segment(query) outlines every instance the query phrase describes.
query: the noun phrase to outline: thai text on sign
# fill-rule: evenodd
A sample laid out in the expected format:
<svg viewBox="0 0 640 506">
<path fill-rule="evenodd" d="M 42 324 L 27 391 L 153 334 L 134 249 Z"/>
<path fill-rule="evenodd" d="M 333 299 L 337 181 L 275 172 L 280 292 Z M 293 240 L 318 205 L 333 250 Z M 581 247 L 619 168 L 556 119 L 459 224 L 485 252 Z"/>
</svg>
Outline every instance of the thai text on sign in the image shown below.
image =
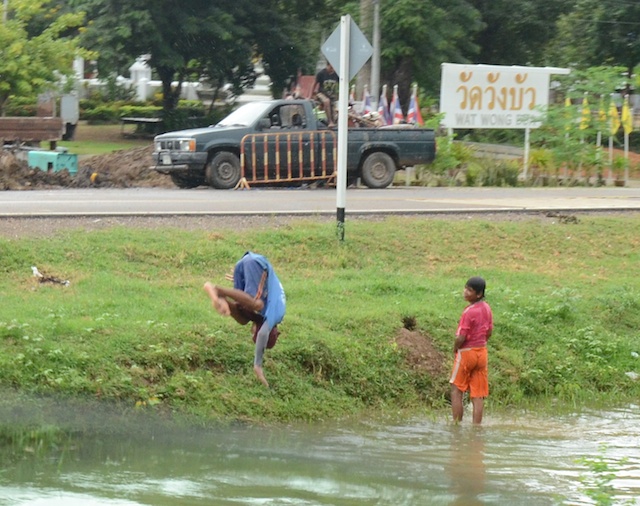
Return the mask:
<svg viewBox="0 0 640 506">
<path fill-rule="evenodd" d="M 442 68 L 442 77 L 440 107 L 440 112 L 444 113 L 443 126 L 454 129 L 467 128 L 535 128 L 540 126 L 544 112 L 548 104 L 550 74 L 567 74 L 569 69 L 546 67 L 499 66 L 489 65 L 467 65 L 443 63 Z"/>
</svg>

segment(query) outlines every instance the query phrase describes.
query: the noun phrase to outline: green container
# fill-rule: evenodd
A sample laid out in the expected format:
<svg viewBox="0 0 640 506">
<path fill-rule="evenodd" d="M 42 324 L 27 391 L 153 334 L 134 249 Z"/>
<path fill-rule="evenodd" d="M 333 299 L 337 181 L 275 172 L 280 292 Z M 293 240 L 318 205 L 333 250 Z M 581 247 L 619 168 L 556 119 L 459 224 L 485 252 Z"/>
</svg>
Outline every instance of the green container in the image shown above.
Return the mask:
<svg viewBox="0 0 640 506">
<path fill-rule="evenodd" d="M 28 165 L 32 168 L 37 168 L 43 171 L 52 171 L 57 172 L 67 169 L 70 175 L 75 175 L 78 170 L 78 158 L 76 154 L 70 154 L 65 152 L 53 151 L 41 151 L 35 150 L 28 152 Z"/>
</svg>

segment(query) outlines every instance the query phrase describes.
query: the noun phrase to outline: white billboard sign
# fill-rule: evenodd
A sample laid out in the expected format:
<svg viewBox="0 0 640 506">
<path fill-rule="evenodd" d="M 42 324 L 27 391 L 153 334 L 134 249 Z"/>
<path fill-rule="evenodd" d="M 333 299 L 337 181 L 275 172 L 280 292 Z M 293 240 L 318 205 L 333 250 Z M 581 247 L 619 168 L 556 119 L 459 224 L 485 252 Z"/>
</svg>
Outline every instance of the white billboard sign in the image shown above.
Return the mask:
<svg viewBox="0 0 640 506">
<path fill-rule="evenodd" d="M 443 125 L 451 129 L 500 128 L 513 128 L 518 129 L 540 127 L 543 112 L 548 104 L 550 74 L 568 74 L 570 69 L 546 67 L 501 66 L 493 65 L 471 65 L 444 63 L 442 69 L 440 112 L 444 114 Z"/>
</svg>

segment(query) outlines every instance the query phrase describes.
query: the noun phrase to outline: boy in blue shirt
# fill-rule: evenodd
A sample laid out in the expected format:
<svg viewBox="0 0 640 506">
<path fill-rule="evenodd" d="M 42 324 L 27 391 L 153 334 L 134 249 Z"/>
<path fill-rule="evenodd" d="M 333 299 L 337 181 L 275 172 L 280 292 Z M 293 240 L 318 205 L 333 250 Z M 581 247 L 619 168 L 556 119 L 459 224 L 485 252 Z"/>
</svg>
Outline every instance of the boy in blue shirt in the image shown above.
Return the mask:
<svg viewBox="0 0 640 506">
<path fill-rule="evenodd" d="M 233 279 L 234 287 L 228 288 L 206 282 L 203 287 L 209 296 L 213 306 L 220 315 L 233 317 L 238 323 L 244 325 L 251 321 L 253 330 L 253 339 L 255 343 L 254 371 L 258 379 L 267 387 L 269 386 L 262 368 L 264 350 L 274 346 L 279 334 L 277 327 L 284 317 L 286 306 L 286 297 L 282 286 L 270 263 L 264 256 L 251 252 L 246 252 L 234 267 Z"/>
</svg>

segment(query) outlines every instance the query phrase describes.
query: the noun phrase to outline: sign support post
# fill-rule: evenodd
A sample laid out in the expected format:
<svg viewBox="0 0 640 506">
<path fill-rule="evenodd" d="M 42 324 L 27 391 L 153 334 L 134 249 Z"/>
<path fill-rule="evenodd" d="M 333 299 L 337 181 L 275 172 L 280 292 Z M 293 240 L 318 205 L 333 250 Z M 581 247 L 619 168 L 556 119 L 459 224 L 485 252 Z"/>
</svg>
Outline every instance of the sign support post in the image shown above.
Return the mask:
<svg viewBox="0 0 640 506">
<path fill-rule="evenodd" d="M 349 82 L 357 73 L 372 55 L 372 47 L 349 15 L 341 16 L 340 24 L 322 46 L 322 52 L 334 68 L 339 76 L 338 120 L 337 171 L 337 229 L 339 240 L 344 241 L 344 231 L 347 176 L 348 117 Z"/>
<path fill-rule="evenodd" d="M 337 185 L 337 234 L 340 241 L 344 241 L 345 229 L 346 190 L 347 182 L 346 172 L 347 166 L 348 118 L 349 79 L 350 25 L 350 15 L 341 16 L 340 31 L 340 57 L 339 80 L 338 118 Z"/>
</svg>

